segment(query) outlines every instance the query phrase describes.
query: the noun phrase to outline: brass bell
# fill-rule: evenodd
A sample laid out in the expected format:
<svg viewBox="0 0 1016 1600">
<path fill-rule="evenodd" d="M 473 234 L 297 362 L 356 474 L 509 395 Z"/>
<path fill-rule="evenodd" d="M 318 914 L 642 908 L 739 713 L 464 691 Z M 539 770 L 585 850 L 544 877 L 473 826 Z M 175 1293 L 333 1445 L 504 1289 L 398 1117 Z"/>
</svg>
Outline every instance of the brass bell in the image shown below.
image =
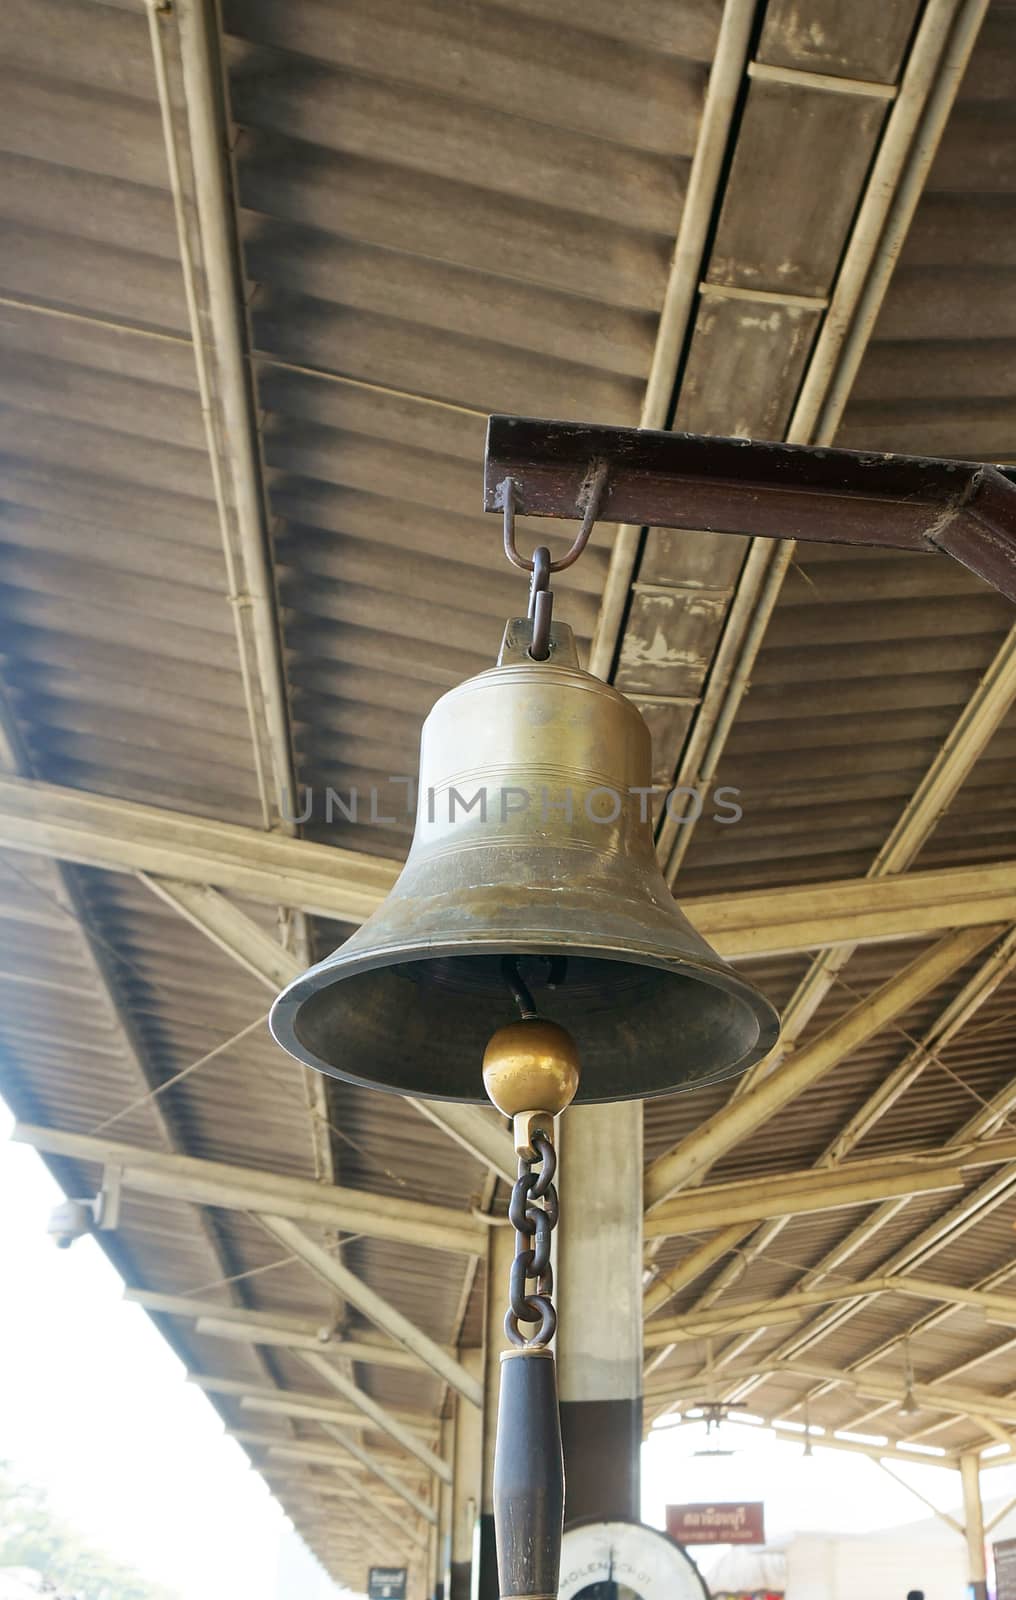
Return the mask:
<svg viewBox="0 0 1016 1600">
<path fill-rule="evenodd" d="M 439 698 L 423 727 L 416 832 L 405 867 L 384 905 L 343 945 L 287 988 L 272 1007 L 271 1028 L 278 1042 L 302 1062 L 333 1076 L 407 1095 L 484 1103 L 480 1064 L 492 1032 L 519 1017 L 502 963 L 507 955 L 540 1016 L 568 1029 L 582 1064 L 578 1103 L 652 1096 L 691 1088 L 742 1072 L 765 1055 L 778 1038 L 778 1017 L 768 1001 L 716 955 L 680 912 L 657 864 L 648 807 L 651 779 L 650 734 L 637 709 L 614 688 L 580 669 L 570 628 L 552 623 L 549 658 L 537 662 L 528 653 L 533 623 L 519 618 L 508 623 L 498 663 Z"/>
</svg>

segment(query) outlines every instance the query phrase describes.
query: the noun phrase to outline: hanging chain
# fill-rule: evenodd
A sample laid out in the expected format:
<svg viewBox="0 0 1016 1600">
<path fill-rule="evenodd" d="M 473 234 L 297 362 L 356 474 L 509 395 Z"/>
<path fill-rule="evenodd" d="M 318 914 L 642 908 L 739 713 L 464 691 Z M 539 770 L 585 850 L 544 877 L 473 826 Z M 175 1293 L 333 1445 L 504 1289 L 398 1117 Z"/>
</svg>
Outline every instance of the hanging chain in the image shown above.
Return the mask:
<svg viewBox="0 0 1016 1600">
<path fill-rule="evenodd" d="M 537 1349 L 547 1345 L 556 1333 L 557 1317 L 552 1301 L 553 1273 L 551 1262 L 551 1237 L 558 1220 L 559 1206 L 554 1180 L 557 1164 L 556 1152 L 550 1139 L 543 1132 L 535 1132 L 531 1140 L 539 1161 L 539 1171 L 534 1171 L 534 1160 L 519 1157 L 518 1177 L 513 1188 L 508 1215 L 515 1232 L 515 1254 L 510 1276 L 510 1308 L 505 1317 L 505 1332 L 510 1342 L 518 1347 Z M 535 1333 L 527 1337 L 520 1329 L 519 1323 L 538 1324 Z M 527 1285 L 535 1281 L 535 1291 L 528 1293 Z"/>
</svg>

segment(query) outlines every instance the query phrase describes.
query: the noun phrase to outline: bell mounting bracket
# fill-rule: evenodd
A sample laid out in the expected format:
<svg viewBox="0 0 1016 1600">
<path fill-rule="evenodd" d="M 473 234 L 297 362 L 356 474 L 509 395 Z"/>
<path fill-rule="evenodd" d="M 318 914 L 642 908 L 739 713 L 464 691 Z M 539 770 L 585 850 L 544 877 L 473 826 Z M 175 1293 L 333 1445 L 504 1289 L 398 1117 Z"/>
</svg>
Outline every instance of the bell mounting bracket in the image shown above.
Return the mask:
<svg viewBox="0 0 1016 1600">
<path fill-rule="evenodd" d="M 1016 602 L 1016 469 L 949 459 L 845 450 L 498 415 L 489 417 L 485 455 L 484 510 L 504 513 L 504 481 L 511 480 L 514 510 L 521 515 L 574 519 L 588 512 L 591 478 L 597 478 L 596 515 L 599 521 L 811 542 L 854 544 L 949 555 L 1005 596 Z"/>
</svg>

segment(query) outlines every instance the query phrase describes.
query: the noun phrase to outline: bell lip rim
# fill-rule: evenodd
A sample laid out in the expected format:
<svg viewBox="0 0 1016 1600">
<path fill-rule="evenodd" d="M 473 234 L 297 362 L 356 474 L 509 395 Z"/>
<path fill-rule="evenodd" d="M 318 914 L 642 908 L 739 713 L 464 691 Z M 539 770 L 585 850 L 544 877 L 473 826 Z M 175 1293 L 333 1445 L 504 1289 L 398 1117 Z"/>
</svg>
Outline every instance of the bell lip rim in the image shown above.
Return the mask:
<svg viewBox="0 0 1016 1600">
<path fill-rule="evenodd" d="M 333 960 L 328 956 L 287 985 L 275 998 L 268 1016 L 269 1031 L 277 1044 L 300 1063 L 336 1080 L 406 1098 L 442 1101 L 448 1103 L 491 1105 L 482 1090 L 474 1097 L 417 1093 L 410 1096 L 395 1086 L 330 1067 L 302 1045 L 295 1032 L 295 1016 L 304 999 L 347 978 L 394 964 L 385 958 L 396 951 L 423 959 L 437 959 L 446 954 L 467 951 L 478 954 L 501 955 L 516 953 L 519 941 L 502 939 L 468 939 L 420 946 L 415 953 L 405 944 L 382 946 L 333 963 L 330 970 L 338 974 L 324 985 L 314 981 Z M 765 995 L 726 966 L 688 958 L 673 963 L 641 953 L 636 946 L 575 945 L 566 953 L 608 960 L 624 957 L 631 963 L 701 979 L 713 987 L 733 994 L 751 1009 L 759 1026 L 759 1036 L 754 1046 L 728 1070 L 696 1079 L 683 1086 L 670 1086 L 647 1092 L 606 1096 L 584 1095 L 580 1084 L 575 1104 L 606 1104 L 686 1093 L 742 1075 L 768 1055 L 779 1041 L 782 1025 L 779 1013 Z M 540 954 L 540 940 L 526 941 L 527 953 Z M 546 940 L 547 947 L 560 954 L 560 944 Z"/>
</svg>

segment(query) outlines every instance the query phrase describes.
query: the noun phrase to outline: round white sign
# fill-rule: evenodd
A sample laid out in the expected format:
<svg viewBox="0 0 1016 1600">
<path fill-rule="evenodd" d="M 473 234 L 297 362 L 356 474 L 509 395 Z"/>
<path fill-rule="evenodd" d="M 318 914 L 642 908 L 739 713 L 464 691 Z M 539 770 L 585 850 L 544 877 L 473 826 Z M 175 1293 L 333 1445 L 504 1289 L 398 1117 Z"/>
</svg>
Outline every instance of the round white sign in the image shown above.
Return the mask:
<svg viewBox="0 0 1016 1600">
<path fill-rule="evenodd" d="M 618 1586 L 618 1600 L 624 1600 L 624 1590 L 644 1600 L 710 1600 L 706 1586 L 690 1556 L 664 1533 L 636 1522 L 613 1521 L 577 1523 L 564 1531 L 558 1600 L 573 1600 L 591 1587 L 612 1582 Z"/>
</svg>

